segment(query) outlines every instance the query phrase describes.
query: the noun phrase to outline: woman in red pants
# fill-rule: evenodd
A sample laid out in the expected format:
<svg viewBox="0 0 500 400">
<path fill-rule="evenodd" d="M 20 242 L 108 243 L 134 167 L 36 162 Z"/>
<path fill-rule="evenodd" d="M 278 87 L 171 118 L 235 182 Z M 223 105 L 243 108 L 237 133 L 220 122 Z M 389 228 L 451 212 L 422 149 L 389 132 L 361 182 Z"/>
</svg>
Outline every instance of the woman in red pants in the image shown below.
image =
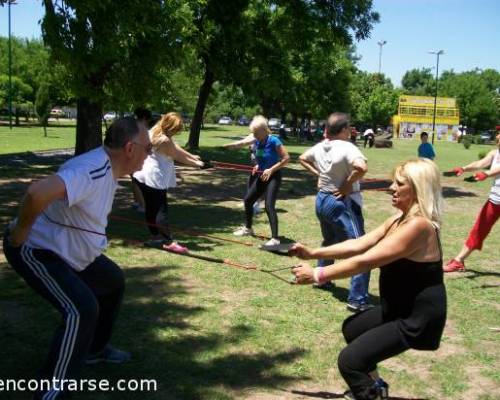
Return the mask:
<svg viewBox="0 0 500 400">
<path fill-rule="evenodd" d="M 489 171 L 480 171 L 475 173 L 474 177 L 476 181 L 480 181 L 490 178 L 494 179 L 492 187 L 488 199 L 481 210 L 469 235 L 460 252 L 443 267 L 444 272 L 461 272 L 465 271 L 465 259 L 475 250 L 481 250 L 483 242 L 500 216 L 500 133 L 498 133 L 496 139 L 497 149 L 491 151 L 482 159 L 462 167 L 457 167 L 453 169 L 457 176 L 461 175 L 465 172 L 489 167 Z"/>
</svg>

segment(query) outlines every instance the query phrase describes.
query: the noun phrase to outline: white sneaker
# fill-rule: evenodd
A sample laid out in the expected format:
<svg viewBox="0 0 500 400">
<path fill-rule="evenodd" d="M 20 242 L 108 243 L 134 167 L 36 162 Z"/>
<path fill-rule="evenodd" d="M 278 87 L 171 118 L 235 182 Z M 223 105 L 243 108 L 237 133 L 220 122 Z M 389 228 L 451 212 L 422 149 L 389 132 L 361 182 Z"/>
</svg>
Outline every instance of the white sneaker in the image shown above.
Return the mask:
<svg viewBox="0 0 500 400">
<path fill-rule="evenodd" d="M 265 243 L 261 246 L 265 249 L 268 250 L 273 250 L 280 245 L 281 241 L 280 243 L 279 239 L 273 238 L 271 239 L 270 239 Z"/>
<path fill-rule="evenodd" d="M 234 230 L 233 235 L 238 236 L 253 236 L 254 234 L 253 229 L 249 228 L 245 227 L 247 226 L 242 226 L 235 231 Z"/>
</svg>

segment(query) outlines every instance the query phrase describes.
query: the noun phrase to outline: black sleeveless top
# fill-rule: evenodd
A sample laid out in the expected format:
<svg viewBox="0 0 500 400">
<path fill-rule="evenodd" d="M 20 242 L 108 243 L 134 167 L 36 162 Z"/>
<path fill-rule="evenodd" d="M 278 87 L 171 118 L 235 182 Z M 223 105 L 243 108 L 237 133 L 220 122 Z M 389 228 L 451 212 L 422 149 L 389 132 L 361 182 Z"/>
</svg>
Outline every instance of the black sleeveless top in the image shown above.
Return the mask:
<svg viewBox="0 0 500 400">
<path fill-rule="evenodd" d="M 434 350 L 438 348 L 444 328 L 446 319 L 446 292 L 443 280 L 442 260 L 431 262 L 418 262 L 402 258 L 380 268 L 380 275 L 379 286 L 383 318 L 384 322 L 396 321 L 403 336 L 410 348 L 422 350 Z"/>
</svg>

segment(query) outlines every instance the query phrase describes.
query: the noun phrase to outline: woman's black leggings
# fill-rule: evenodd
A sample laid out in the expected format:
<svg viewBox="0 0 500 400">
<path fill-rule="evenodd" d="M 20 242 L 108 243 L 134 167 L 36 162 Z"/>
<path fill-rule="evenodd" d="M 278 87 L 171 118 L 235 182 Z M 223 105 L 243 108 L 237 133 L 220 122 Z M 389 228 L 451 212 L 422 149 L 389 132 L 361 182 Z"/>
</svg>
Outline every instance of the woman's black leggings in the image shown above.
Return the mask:
<svg viewBox="0 0 500 400">
<path fill-rule="evenodd" d="M 168 240 L 172 240 L 171 234 L 168 228 L 168 207 L 167 190 L 163 189 L 156 189 L 148 186 L 134 178 L 133 177 L 134 182 L 138 185 L 143 195 L 145 203 L 145 212 L 146 222 L 150 224 L 155 224 L 162 225 L 162 229 L 155 226 L 148 225 L 148 229 L 152 235 L 156 235 L 160 234 Z"/>
<path fill-rule="evenodd" d="M 382 318 L 382 308 L 378 306 L 361 313 L 353 315 L 344 321 L 342 329 L 344 337 L 348 344 L 341 352 L 338 359 L 338 367 L 344 379 L 357 400 L 371 400 L 376 398 L 377 393 L 374 387 L 374 380 L 370 377 L 369 372 L 374 371 L 378 363 L 406 351 L 409 347 L 402 335 L 396 321 L 384 322 Z"/>
<path fill-rule="evenodd" d="M 277 170 L 265 183 L 261 178 L 261 174 L 250 175 L 247 187 L 247 192 L 244 199 L 246 218 L 246 228 L 252 228 L 253 212 L 253 205 L 265 192 L 265 209 L 270 223 L 272 235 L 273 238 L 278 238 L 278 220 L 275 206 L 278 192 L 282 178 L 281 171 Z"/>
</svg>

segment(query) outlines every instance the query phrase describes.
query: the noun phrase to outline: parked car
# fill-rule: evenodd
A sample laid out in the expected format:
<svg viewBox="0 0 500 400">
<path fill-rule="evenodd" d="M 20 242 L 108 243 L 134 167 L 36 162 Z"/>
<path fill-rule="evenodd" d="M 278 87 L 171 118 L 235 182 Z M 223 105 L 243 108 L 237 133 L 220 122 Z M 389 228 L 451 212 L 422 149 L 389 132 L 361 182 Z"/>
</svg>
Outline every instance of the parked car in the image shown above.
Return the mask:
<svg viewBox="0 0 500 400">
<path fill-rule="evenodd" d="M 61 118 L 65 116 L 65 112 L 60 108 L 52 108 L 52 110 L 50 112 L 50 117 L 55 118 Z"/>
<path fill-rule="evenodd" d="M 495 131 L 491 130 L 489 131 L 484 131 L 480 133 L 480 138 L 484 141 L 486 142 L 493 141 L 496 135 Z"/>
<path fill-rule="evenodd" d="M 269 128 L 273 131 L 278 131 L 281 124 L 281 123 L 280 119 L 276 118 L 270 118 L 268 122 L 268 124 Z"/>
<path fill-rule="evenodd" d="M 227 116 L 223 116 L 218 120 L 218 124 L 221 125 L 231 125 L 233 121 L 232 120 L 231 118 Z"/>
<path fill-rule="evenodd" d="M 110 122 L 117 118 L 118 116 L 116 112 L 115 111 L 111 111 L 104 114 L 103 119 L 108 122 Z"/>
<path fill-rule="evenodd" d="M 240 126 L 248 126 L 250 124 L 250 120 L 247 117 L 243 116 L 239 118 L 237 124 Z"/>
</svg>

